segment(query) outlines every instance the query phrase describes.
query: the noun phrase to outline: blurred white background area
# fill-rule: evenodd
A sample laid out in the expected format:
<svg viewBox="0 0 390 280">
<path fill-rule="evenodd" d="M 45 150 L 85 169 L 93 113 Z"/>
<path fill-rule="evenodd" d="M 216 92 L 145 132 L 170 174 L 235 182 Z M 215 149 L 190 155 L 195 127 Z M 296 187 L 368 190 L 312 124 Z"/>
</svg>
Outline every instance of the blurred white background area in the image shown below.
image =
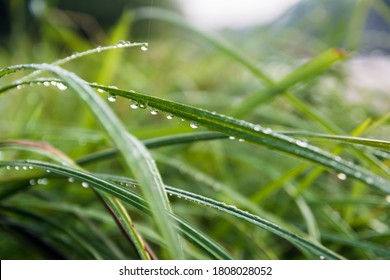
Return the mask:
<svg viewBox="0 0 390 280">
<path fill-rule="evenodd" d="M 268 23 L 280 16 L 290 8 L 299 2 L 301 0 L 177 0 L 182 8 L 185 15 L 193 24 L 202 29 L 219 29 L 223 28 L 238 29 L 245 28 L 261 24 Z"/>
</svg>

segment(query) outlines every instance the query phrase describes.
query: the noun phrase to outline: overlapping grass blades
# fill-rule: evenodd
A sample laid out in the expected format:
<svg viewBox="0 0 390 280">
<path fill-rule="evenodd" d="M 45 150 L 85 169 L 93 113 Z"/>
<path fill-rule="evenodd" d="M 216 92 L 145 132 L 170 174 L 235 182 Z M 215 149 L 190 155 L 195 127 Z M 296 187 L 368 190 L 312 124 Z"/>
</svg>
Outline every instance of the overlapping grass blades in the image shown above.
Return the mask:
<svg viewBox="0 0 390 280">
<path fill-rule="evenodd" d="M 290 137 L 261 126 L 227 116 L 175 102 L 130 91 L 126 91 L 98 85 L 91 84 L 91 86 L 105 91 L 112 95 L 125 97 L 141 104 L 145 104 L 151 108 L 160 110 L 185 119 L 191 122 L 225 134 L 231 136 L 273 149 L 288 153 L 321 165 L 342 173 L 378 188 L 387 193 L 390 193 L 390 182 L 383 178 L 338 156 L 335 156 L 319 148 L 301 140 Z"/>
<path fill-rule="evenodd" d="M 317 257 L 323 259 L 340 259 L 341 257 L 322 246 L 311 242 L 291 232 L 285 230 L 274 224 L 259 217 L 221 202 L 182 190 L 166 187 L 169 192 L 180 197 L 208 206 L 237 217 L 242 220 L 245 220 L 255 225 L 265 229 L 287 240 Z M 89 173 L 66 166 L 33 160 L 26 160 L 22 161 L 6 161 L 0 162 L 1 167 L 9 166 L 32 167 L 52 172 L 52 173 L 76 179 L 100 190 L 108 193 L 118 198 L 123 201 L 128 203 L 146 213 L 150 213 L 148 207 L 143 199 L 138 195 L 128 188 L 114 183 L 103 178 Z M 182 226 L 187 224 L 181 222 L 182 220 L 173 214 L 171 214 Z M 111 178 L 119 178 L 114 176 Z"/>
<path fill-rule="evenodd" d="M 76 75 L 65 70 L 57 66 L 46 64 L 29 64 L 5 68 L 0 71 L 0 77 L 13 72 L 28 69 L 48 71 L 58 76 L 84 100 L 106 131 L 112 141 L 118 149 L 123 157 L 127 165 L 131 170 L 136 178 L 146 186 L 143 190 L 146 198 L 151 208 L 155 222 L 162 235 L 167 247 L 167 252 L 169 252 L 169 257 L 176 259 L 180 259 L 184 258 L 181 246 L 181 242 L 174 223 L 168 214 L 171 210 L 169 201 L 166 194 L 162 180 L 154 161 L 147 150 L 144 145 L 129 133 L 125 129 L 121 122 L 106 103 L 80 78 Z"/>
</svg>

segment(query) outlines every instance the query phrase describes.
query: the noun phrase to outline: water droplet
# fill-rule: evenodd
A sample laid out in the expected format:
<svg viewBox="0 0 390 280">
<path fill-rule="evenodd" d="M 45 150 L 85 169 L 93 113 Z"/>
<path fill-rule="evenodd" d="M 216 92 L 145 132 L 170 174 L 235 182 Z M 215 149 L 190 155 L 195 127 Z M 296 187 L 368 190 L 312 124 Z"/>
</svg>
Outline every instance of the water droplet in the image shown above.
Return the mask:
<svg viewBox="0 0 390 280">
<path fill-rule="evenodd" d="M 22 169 L 24 170 L 28 170 L 28 167 L 27 166 L 23 166 Z"/>
<path fill-rule="evenodd" d="M 27 167 L 31 170 L 35 167 L 32 166 Z"/>
<path fill-rule="evenodd" d="M 57 86 L 57 82 L 56 81 L 52 81 L 49 83 L 53 86 Z"/>
<path fill-rule="evenodd" d="M 151 112 L 149 112 L 153 115 L 157 115 L 158 113 L 159 112 L 155 109 L 151 109 Z"/>
<path fill-rule="evenodd" d="M 270 128 L 265 128 L 263 131 L 264 134 L 270 134 L 274 131 Z"/>
<path fill-rule="evenodd" d="M 194 122 L 190 122 L 190 127 L 194 129 L 197 129 L 199 126 L 199 124 Z"/>
<path fill-rule="evenodd" d="M 245 142 L 245 140 L 241 138 L 240 137 L 239 142 Z"/>
<path fill-rule="evenodd" d="M 122 40 L 120 40 L 117 44 L 116 46 L 119 48 L 122 48 L 126 46 L 126 42 Z"/>
<path fill-rule="evenodd" d="M 148 106 L 147 102 L 138 102 L 138 105 L 140 109 L 146 109 Z"/>
<path fill-rule="evenodd" d="M 166 118 L 170 120 L 171 120 L 175 117 L 172 115 L 167 115 Z"/>
<path fill-rule="evenodd" d="M 338 173 L 337 176 L 338 179 L 342 180 L 346 180 L 347 177 L 346 174 L 342 173 Z"/>
<path fill-rule="evenodd" d="M 320 259 L 323 260 L 326 258 L 324 256 L 320 256 Z"/>
<path fill-rule="evenodd" d="M 231 140 L 235 140 L 237 138 L 233 136 L 229 136 L 230 141 Z"/>
<path fill-rule="evenodd" d="M 256 125 L 252 128 L 256 131 L 260 131 L 261 130 L 261 126 L 260 125 Z"/>
<path fill-rule="evenodd" d="M 96 51 L 99 52 L 101 52 L 101 46 L 97 46 L 99 47 L 96 47 Z"/>
<path fill-rule="evenodd" d="M 109 95 L 108 97 L 108 101 L 111 102 L 115 102 L 116 100 L 116 96 L 112 95 Z"/>
<path fill-rule="evenodd" d="M 130 101 L 130 106 L 132 109 L 136 109 L 140 107 L 139 106 L 138 103 L 134 102 L 135 101 Z"/>
<path fill-rule="evenodd" d="M 340 156 L 336 156 L 335 159 L 337 161 L 341 161 L 342 160 Z"/>
<path fill-rule="evenodd" d="M 89 187 L 88 183 L 84 182 L 82 182 L 82 187 L 87 188 Z"/>
<path fill-rule="evenodd" d="M 50 82 L 46 81 L 42 83 L 44 84 L 42 85 L 46 86 L 50 86 Z"/>
<path fill-rule="evenodd" d="M 19 170 L 20 169 L 19 166 L 15 166 L 14 168 L 15 170 Z"/>
<path fill-rule="evenodd" d="M 50 170 L 46 170 L 47 174 L 48 173 L 52 172 Z"/>
<path fill-rule="evenodd" d="M 11 170 L 11 166 L 6 166 L 7 171 L 8 170 Z"/>
<path fill-rule="evenodd" d="M 61 83 L 57 83 L 57 88 L 62 91 L 66 90 L 67 88 L 67 86 L 65 84 Z"/>
<path fill-rule="evenodd" d="M 385 199 L 389 204 L 390 202 L 390 195 L 387 195 L 385 198 Z"/>
<path fill-rule="evenodd" d="M 308 143 L 306 141 L 302 140 L 297 140 L 296 143 L 298 146 L 306 148 L 307 146 L 308 148 Z"/>
<path fill-rule="evenodd" d="M 365 179 L 365 180 L 367 184 L 371 184 L 375 181 L 370 177 L 369 177 Z"/>
<path fill-rule="evenodd" d="M 148 44 L 147 43 L 143 45 L 142 45 L 140 49 L 142 50 L 140 51 L 147 51 L 148 49 Z"/>
<path fill-rule="evenodd" d="M 31 186 L 36 185 L 37 182 L 35 181 L 37 180 L 31 179 L 30 178 L 29 183 Z"/>
<path fill-rule="evenodd" d="M 105 92 L 103 89 L 99 88 L 96 90 L 101 93 Z"/>
<path fill-rule="evenodd" d="M 47 185 L 49 182 L 47 178 L 40 178 L 39 180 L 38 178 L 37 184 L 42 185 Z"/>
<path fill-rule="evenodd" d="M 23 88 L 23 85 L 17 85 L 17 89 L 20 90 Z"/>
<path fill-rule="evenodd" d="M 71 177 L 69 177 L 68 180 L 69 183 L 71 183 L 75 182 L 75 179 Z"/>
</svg>

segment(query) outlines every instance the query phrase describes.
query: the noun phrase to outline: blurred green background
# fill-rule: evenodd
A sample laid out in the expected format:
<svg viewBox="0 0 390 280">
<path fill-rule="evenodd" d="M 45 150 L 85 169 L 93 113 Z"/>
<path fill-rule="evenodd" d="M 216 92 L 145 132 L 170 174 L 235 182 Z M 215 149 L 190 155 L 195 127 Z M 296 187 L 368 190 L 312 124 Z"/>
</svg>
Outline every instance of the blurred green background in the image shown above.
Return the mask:
<svg viewBox="0 0 390 280">
<path fill-rule="evenodd" d="M 75 60 L 63 66 L 88 81 L 129 89 L 226 114 L 244 99 L 266 87 L 242 66 L 211 45 L 196 33 L 191 33 L 176 25 L 148 17 L 148 12 L 139 8 L 164 9 L 182 17 L 189 16 L 181 1 L 136 1 L 2 0 L 0 4 L 0 67 L 24 63 L 52 62 L 63 57 L 99 46 L 111 45 L 123 40 L 150 43 L 147 53 L 135 48 L 115 50 Z M 387 1 L 366 1 L 303 0 L 282 11 L 272 20 L 262 24 L 237 28 L 202 26 L 205 32 L 222 37 L 237 48 L 276 81 L 318 54 L 332 47 L 343 48 L 349 53 L 348 59 L 334 65 L 320 76 L 293 88 L 293 93 L 306 107 L 318 114 L 320 120 L 280 95 L 241 116 L 246 120 L 282 131 L 303 131 L 349 135 L 360 126 L 359 136 L 389 140 L 390 75 L 390 9 Z M 324 245 L 351 259 L 375 259 L 390 258 L 380 250 L 390 248 L 390 233 L 389 198 L 357 181 L 339 179 L 335 173 L 319 171 L 310 165 L 294 175 L 294 169 L 303 167 L 304 161 L 235 141 L 224 140 L 173 146 L 153 151 L 165 183 L 211 197 L 250 211 L 294 231 L 310 232 L 294 191 L 302 188 Z M 28 189 L 3 199 L 1 208 L 0 255 L 1 259 L 94 258 L 90 254 L 69 246 L 72 242 L 63 230 L 69 229 L 96 248 L 102 258 L 117 258 L 106 250 L 107 244 L 100 241 L 104 236 L 123 251 L 124 258 L 138 258 L 129 244 L 122 246 L 124 239 L 113 221 L 92 192 L 64 179 L 50 179 L 49 184 Z M 92 152 L 111 147 L 96 120 L 75 94 L 48 87 L 29 87 L 0 96 L 0 139 L 31 139 L 49 143 L 75 159 Z M 299 259 L 303 257 L 295 247 L 270 233 L 201 207 L 188 207 L 188 202 L 173 197 L 174 211 L 205 231 L 236 257 L 244 259 Z M 119 100 L 111 105 L 131 133 L 142 139 L 193 131 L 188 125 L 177 119 L 169 120 L 162 114 L 153 117 L 147 110 L 131 110 L 126 100 Z M 139 231 L 158 253 L 158 239 L 150 222 L 135 210 L 130 210 Z M 110 160 L 89 166 L 90 170 L 114 174 L 123 174 L 119 160 Z M 2 195 L 12 187 L 11 181 L 25 176 L 0 169 Z M 0 151 L 0 160 L 38 156 L 15 151 Z M 388 152 L 376 157 L 385 171 L 390 167 Z M 312 141 L 331 152 L 341 146 L 332 142 Z M 367 162 L 360 162 L 349 149 L 342 149 L 341 154 L 368 168 Z M 189 248 L 191 258 L 209 258 L 193 248 Z M 37 216 L 61 221 L 62 230 Z M 2 86 L 17 79 L 19 74 L 2 78 Z M 10 206 L 30 212 L 31 216 L 9 210 Z M 220 1 L 221 5 L 234 5 L 227 1 Z M 229 18 L 225 21 L 234 26 L 233 19 Z M 231 1 L 244 6 L 244 1 Z M 290 179 L 280 182 L 289 173 Z M 261 7 L 253 7 L 258 10 L 261 18 Z"/>
</svg>

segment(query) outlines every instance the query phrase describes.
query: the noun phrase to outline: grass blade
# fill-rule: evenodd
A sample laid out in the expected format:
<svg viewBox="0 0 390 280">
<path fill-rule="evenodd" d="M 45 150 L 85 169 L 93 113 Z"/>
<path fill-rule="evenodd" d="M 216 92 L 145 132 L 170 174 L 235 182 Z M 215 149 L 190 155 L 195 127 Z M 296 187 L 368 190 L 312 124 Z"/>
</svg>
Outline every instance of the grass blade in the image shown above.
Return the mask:
<svg viewBox="0 0 390 280">
<path fill-rule="evenodd" d="M 311 242 L 291 232 L 287 231 L 272 223 L 259 217 L 221 202 L 182 190 L 166 187 L 169 192 L 173 194 L 213 208 L 227 213 L 258 226 L 271 232 L 314 254 L 319 257 L 329 259 L 340 259 L 340 256 L 325 248 L 320 245 Z M 0 166 L 32 166 L 39 169 L 48 170 L 56 174 L 74 178 L 82 182 L 85 182 L 124 201 L 143 211 L 147 211 L 144 201 L 130 190 L 126 188 L 91 174 L 83 172 L 67 166 L 64 166 L 32 160 L 25 160 L 23 161 L 0 161 Z"/>
<path fill-rule="evenodd" d="M 65 81 L 67 85 L 80 95 L 93 112 L 124 158 L 127 165 L 131 170 L 136 178 L 146 186 L 143 190 L 145 196 L 152 210 L 154 220 L 164 239 L 167 245 L 168 256 L 173 259 L 184 259 L 180 238 L 176 230 L 174 223 L 168 214 L 171 210 L 169 201 L 166 194 L 162 180 L 154 161 L 148 151 L 143 144 L 128 132 L 117 117 L 106 103 L 79 77 L 57 66 L 46 64 L 28 64 L 5 68 L 0 71 L 0 77 L 13 72 L 28 69 L 48 71 L 58 76 Z"/>
</svg>

